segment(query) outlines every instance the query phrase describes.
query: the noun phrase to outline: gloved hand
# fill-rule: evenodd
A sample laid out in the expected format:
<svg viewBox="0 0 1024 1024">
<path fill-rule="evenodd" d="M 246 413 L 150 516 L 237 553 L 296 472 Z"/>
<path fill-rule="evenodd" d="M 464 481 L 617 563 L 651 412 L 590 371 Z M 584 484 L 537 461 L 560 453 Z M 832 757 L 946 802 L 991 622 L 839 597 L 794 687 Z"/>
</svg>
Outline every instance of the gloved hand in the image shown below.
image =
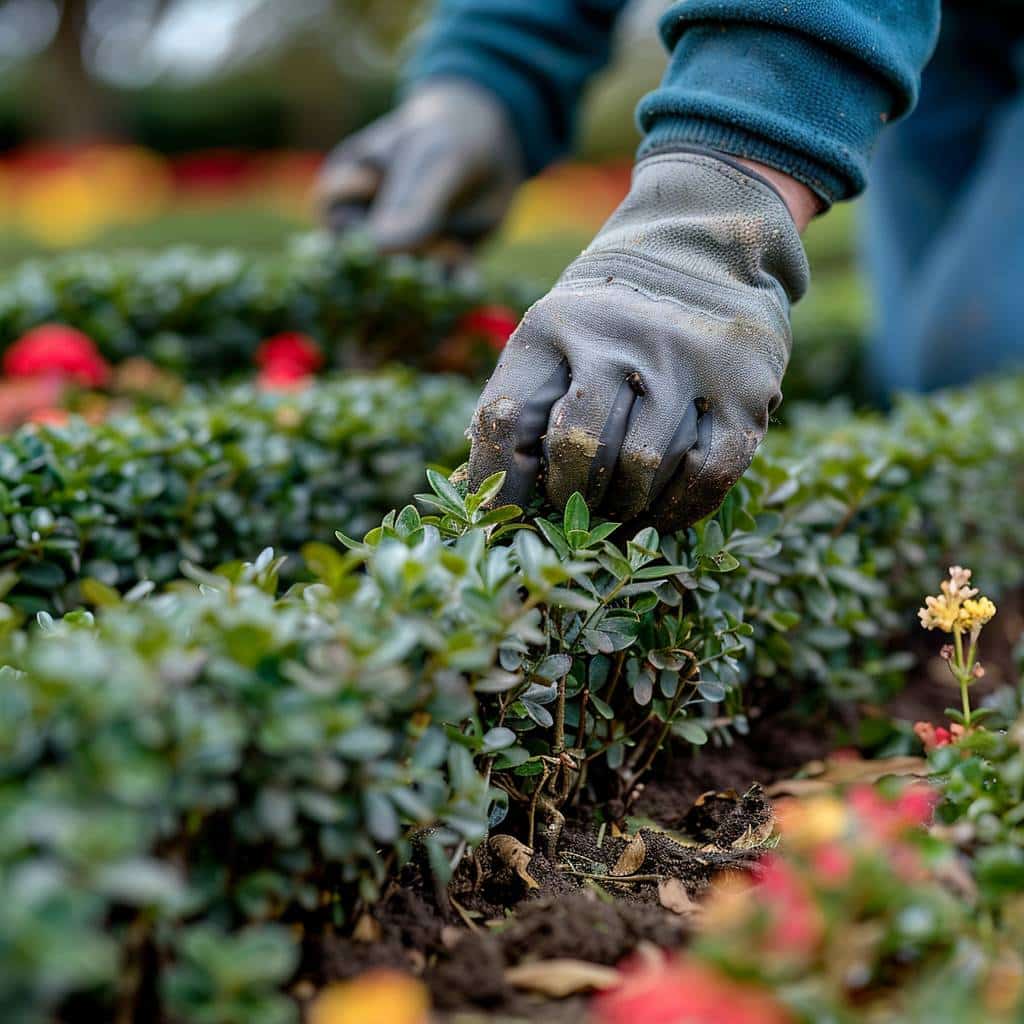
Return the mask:
<svg viewBox="0 0 1024 1024">
<path fill-rule="evenodd" d="M 471 431 L 470 482 L 475 486 L 495 471 L 508 473 L 500 501 L 523 502 L 544 466 L 547 496 L 559 507 L 577 490 L 607 517 L 625 520 L 640 516 L 664 531 L 682 528 L 714 510 L 748 466 L 781 397 L 780 386 L 791 348 L 789 308 L 805 292 L 810 272 L 795 223 L 778 193 L 764 180 L 729 160 L 697 150 L 647 156 L 635 168 L 631 191 L 588 248 L 567 269 L 551 292 L 531 308 L 508 344 L 478 404 Z"/>
<path fill-rule="evenodd" d="M 523 155 L 512 122 L 499 101 L 482 87 L 452 78 L 426 82 L 394 111 L 341 143 L 329 156 L 317 187 L 318 204 L 329 227 L 340 232 L 356 227 L 365 228 L 382 251 L 418 251 L 440 241 L 476 242 L 500 224 L 524 175 Z"/>
</svg>

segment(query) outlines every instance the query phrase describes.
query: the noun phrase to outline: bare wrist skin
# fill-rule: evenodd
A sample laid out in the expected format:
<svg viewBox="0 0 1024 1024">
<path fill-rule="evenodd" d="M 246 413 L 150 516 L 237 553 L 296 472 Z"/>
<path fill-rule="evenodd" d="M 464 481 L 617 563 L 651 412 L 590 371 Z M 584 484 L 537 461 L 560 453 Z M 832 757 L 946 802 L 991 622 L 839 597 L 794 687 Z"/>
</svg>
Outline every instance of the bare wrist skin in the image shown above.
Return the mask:
<svg viewBox="0 0 1024 1024">
<path fill-rule="evenodd" d="M 780 193 L 798 229 L 802 233 L 814 217 L 822 211 L 822 203 L 818 196 L 808 187 L 790 176 L 773 168 L 751 160 L 739 158 L 737 162 L 746 166 L 766 180 Z"/>
</svg>

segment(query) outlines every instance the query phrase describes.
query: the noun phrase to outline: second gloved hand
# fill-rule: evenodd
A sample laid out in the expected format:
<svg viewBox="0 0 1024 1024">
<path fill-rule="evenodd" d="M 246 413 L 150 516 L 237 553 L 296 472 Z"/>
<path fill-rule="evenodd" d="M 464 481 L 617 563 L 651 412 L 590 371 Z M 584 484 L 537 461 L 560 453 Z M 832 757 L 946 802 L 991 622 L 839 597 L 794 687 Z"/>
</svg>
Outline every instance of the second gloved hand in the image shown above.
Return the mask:
<svg viewBox="0 0 1024 1024">
<path fill-rule="evenodd" d="M 510 120 L 498 99 L 476 84 L 453 79 L 422 82 L 397 109 L 344 141 L 329 155 L 317 187 L 318 202 L 328 227 L 340 232 L 356 228 L 367 231 L 381 251 L 420 251 L 442 242 L 475 243 L 500 224 L 524 175 L 520 143 Z"/>
<path fill-rule="evenodd" d="M 782 199 L 767 182 L 731 161 L 708 153 L 683 151 L 649 156 L 637 165 L 629 195 L 583 254 L 567 269 L 553 290 L 530 309 L 505 351 L 480 400 L 473 422 L 470 476 L 473 486 L 497 470 L 507 472 L 502 500 L 522 503 L 544 468 L 547 496 L 559 507 L 577 490 L 607 517 L 627 520 L 641 515 L 665 531 L 686 526 L 714 510 L 748 466 L 778 402 L 791 346 L 789 308 L 807 290 L 808 268 L 797 228 Z"/>
</svg>

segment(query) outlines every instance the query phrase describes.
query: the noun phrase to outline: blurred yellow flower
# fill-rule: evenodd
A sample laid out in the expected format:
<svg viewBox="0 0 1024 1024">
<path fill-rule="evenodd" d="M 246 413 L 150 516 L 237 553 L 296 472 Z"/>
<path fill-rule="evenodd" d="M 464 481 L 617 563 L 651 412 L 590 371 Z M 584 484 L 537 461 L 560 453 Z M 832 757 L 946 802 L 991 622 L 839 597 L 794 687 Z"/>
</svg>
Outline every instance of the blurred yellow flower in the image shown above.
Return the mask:
<svg viewBox="0 0 1024 1024">
<path fill-rule="evenodd" d="M 411 976 L 394 970 L 381 969 L 369 972 L 350 981 L 331 984 L 314 999 L 309 1009 L 308 1024 L 429 1024 L 430 997 L 425 987 Z"/>
<path fill-rule="evenodd" d="M 92 181 L 77 169 L 71 168 L 42 175 L 24 187 L 18 199 L 18 215 L 24 230 L 31 237 L 51 247 L 66 247 L 79 244 L 92 238 L 104 224 L 107 216 L 107 204 L 97 192 Z"/>
<path fill-rule="evenodd" d="M 837 839 L 843 835 L 847 826 L 847 814 L 843 803 L 835 797 L 823 796 L 801 800 L 793 799 L 782 801 L 776 806 L 776 817 L 779 830 L 785 842 L 799 848 L 814 847 Z"/>
</svg>

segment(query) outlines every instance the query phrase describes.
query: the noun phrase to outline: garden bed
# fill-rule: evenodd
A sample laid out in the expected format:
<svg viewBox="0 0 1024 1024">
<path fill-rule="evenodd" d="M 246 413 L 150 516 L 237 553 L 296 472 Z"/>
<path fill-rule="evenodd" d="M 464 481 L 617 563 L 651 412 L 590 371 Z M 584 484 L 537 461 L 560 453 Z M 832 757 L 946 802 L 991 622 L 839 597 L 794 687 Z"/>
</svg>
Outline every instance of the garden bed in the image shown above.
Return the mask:
<svg viewBox="0 0 1024 1024">
<path fill-rule="evenodd" d="M 1024 727 L 1019 720 L 1024 440 L 1024 378 L 903 403 L 889 416 L 801 406 L 776 430 L 718 513 L 674 536 L 595 520 L 578 494 L 559 515 L 544 506 L 492 508 L 500 478 L 469 494 L 460 465 L 475 388 L 464 379 L 405 369 L 312 376 L 324 356 L 333 367 L 388 358 L 417 343 L 424 366 L 451 360 L 473 375 L 510 325 L 480 290 L 417 261 L 388 261 L 314 240 L 288 262 L 173 256 L 155 264 L 62 262 L 23 271 L 0 295 L 0 348 L 35 323 L 59 317 L 89 330 L 99 348 L 64 352 L 102 393 L 118 373 L 105 362 L 145 357 L 146 379 L 175 371 L 173 396 L 72 393 L 73 408 L 0 439 L 0 1005 L 11 1024 L 112 1020 L 182 1024 L 324 1024 L 423 1024 L 428 997 L 439 1021 L 543 1019 L 614 1024 L 655 1018 L 652 1001 L 708 1000 L 695 1021 L 1010 1021 L 1024 999 Z M 1001 610 L 969 594 L 958 569 L 921 617 L 955 637 L 957 648 L 914 637 L 914 611 L 949 563 L 966 563 Z M 982 624 L 985 676 L 969 685 L 994 706 L 972 718 L 966 697 L 943 683 L 952 667 L 973 673 Z M 20 367 L 53 342 L 9 348 Z"/>
<path fill-rule="evenodd" d="M 434 471 L 419 507 L 389 515 L 362 540 L 305 545 L 305 570 L 284 590 L 285 561 L 266 551 L 252 563 L 194 564 L 160 596 L 83 586 L 84 608 L 24 629 L 14 606 L 4 613 L 3 715 L 0 719 L 0 1000 L 34 1023 L 57 1010 L 70 1022 L 116 1013 L 126 1020 L 291 1020 L 296 1006 L 351 969 L 401 953 L 454 1004 L 461 946 L 452 928 L 480 928 L 533 891 L 586 922 L 576 889 L 629 892 L 593 908 L 614 918 L 604 959 L 615 960 L 621 946 L 677 925 L 665 903 L 688 909 L 721 869 L 747 869 L 773 846 L 771 817 L 756 790 L 718 838 L 687 811 L 703 787 L 720 792 L 782 777 L 838 742 L 882 753 L 911 750 L 909 730 L 825 711 L 882 704 L 912 662 L 894 642 L 942 561 L 964 551 L 993 590 L 1020 580 L 1019 509 L 1024 487 L 1019 381 L 1009 380 L 959 395 L 909 403 L 890 418 L 809 417 L 774 439 L 718 514 L 675 538 L 593 522 L 579 499 L 560 518 L 486 506 L 499 481 L 472 496 Z M 486 945 L 494 971 L 528 931 L 552 916 L 537 910 Z M 465 1001 L 522 1010 L 503 972 L 501 987 L 481 976 Z M 628 883 L 608 882 L 640 826 L 644 851 Z M 952 927 L 943 924 L 920 949 L 926 961 L 948 964 Z M 38 464 L 8 462 L 31 479 L 9 490 L 8 501 L 31 500 Z M 962 915 L 933 882 L 906 895 Z M 72 427 L 21 435 L 59 452 Z M 682 827 L 707 849 L 695 851 L 659 829 Z M 704 800 L 701 814 L 730 809 L 735 799 Z M 666 897 L 657 884 L 671 874 L 682 882 Z M 882 804 L 852 813 L 887 820 Z M 304 420 L 289 415 L 282 437 Z M 304 400 L 315 418 L 315 385 Z M 842 773 L 812 785 L 827 791 Z M 1012 858 L 998 870 L 1015 879 Z M 249 404 L 240 391 L 231 414 Z"/>
</svg>

